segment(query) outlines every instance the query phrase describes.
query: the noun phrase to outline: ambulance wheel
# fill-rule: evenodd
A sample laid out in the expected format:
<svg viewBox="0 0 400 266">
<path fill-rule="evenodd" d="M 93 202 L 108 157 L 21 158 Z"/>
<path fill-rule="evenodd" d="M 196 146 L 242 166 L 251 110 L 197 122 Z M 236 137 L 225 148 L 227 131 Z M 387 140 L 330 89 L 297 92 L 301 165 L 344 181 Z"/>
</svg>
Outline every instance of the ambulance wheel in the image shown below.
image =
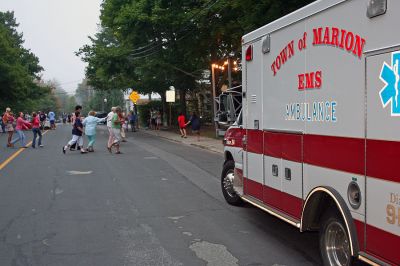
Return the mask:
<svg viewBox="0 0 400 266">
<path fill-rule="evenodd" d="M 242 200 L 241 199 L 234 190 L 233 186 L 234 172 L 235 163 L 231 160 L 225 162 L 223 168 L 221 176 L 221 184 L 222 192 L 226 201 L 230 204 L 233 205 L 238 206 L 242 204 Z"/>
<path fill-rule="evenodd" d="M 336 265 L 345 266 L 352 265 L 353 258 L 351 256 L 350 242 L 345 223 L 338 213 L 331 210 L 327 210 L 324 214 L 322 218 L 322 224 L 319 233 L 320 251 L 323 262 L 323 265 Z"/>
</svg>

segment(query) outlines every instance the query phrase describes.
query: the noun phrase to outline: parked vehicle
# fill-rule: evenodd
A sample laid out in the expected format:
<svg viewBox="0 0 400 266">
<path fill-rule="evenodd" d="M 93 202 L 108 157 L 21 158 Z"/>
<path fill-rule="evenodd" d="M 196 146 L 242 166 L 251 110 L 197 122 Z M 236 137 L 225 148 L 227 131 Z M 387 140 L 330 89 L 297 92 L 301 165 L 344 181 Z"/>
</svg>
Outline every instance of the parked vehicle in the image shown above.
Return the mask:
<svg viewBox="0 0 400 266">
<path fill-rule="evenodd" d="M 244 200 L 296 227 L 302 232 L 320 231 L 320 252 L 324 265 L 348 265 L 358 259 L 373 265 L 400 265 L 400 253 L 397 248 L 400 241 L 400 177 L 397 166 L 400 155 L 400 90 L 400 38 L 397 32 L 400 1 L 373 0 L 320 0 L 244 36 L 242 41 L 243 60 L 242 64 L 243 106 L 241 118 L 225 133 L 225 160 L 221 177 L 222 191 L 227 202 L 239 206 Z"/>
<path fill-rule="evenodd" d="M 100 118 L 102 118 L 107 117 L 107 113 L 101 112 L 103 113 L 96 113 L 95 117 Z M 98 123 L 100 124 L 106 124 L 106 121 L 102 122 Z"/>
</svg>

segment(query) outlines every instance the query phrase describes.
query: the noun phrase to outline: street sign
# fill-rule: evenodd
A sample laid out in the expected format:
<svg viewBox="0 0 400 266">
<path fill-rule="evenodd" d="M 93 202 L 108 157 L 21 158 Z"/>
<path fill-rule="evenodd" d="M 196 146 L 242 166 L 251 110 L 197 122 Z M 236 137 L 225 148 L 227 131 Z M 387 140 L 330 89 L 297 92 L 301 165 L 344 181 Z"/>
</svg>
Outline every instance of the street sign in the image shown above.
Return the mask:
<svg viewBox="0 0 400 266">
<path fill-rule="evenodd" d="M 169 103 L 175 102 L 175 90 L 168 90 L 170 91 L 166 91 L 166 102 L 171 102 Z"/>
<path fill-rule="evenodd" d="M 129 98 L 135 105 L 136 103 L 140 98 L 140 96 L 137 91 L 131 91 L 133 92 L 129 95 Z"/>
</svg>

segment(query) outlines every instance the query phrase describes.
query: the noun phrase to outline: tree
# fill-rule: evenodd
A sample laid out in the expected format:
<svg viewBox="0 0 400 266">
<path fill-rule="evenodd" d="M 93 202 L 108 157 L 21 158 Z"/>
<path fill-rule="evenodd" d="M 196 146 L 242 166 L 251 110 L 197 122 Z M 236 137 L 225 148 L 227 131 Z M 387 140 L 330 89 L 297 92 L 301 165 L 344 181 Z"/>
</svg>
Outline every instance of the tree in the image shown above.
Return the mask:
<svg viewBox="0 0 400 266">
<path fill-rule="evenodd" d="M 16 111 L 22 111 L 26 112 L 35 111 L 46 106 L 50 106 L 54 99 L 51 97 L 51 88 L 41 85 L 39 81 L 39 74 L 43 69 L 39 64 L 39 59 L 29 50 L 23 47 L 23 35 L 17 31 L 18 25 L 14 17 L 14 12 L 0 12 L 0 102 L 0 108 L 4 110 L 5 106 L 10 106 Z"/>
<path fill-rule="evenodd" d="M 203 71 L 209 69 L 211 64 L 222 58 L 230 56 L 240 60 L 241 56 L 241 37 L 246 33 L 313 1 L 311 0 L 290 0 L 286 1 L 272 0 L 240 0 L 234 1 L 224 0 L 103 0 L 100 18 L 101 22 L 100 30 L 91 40 L 91 44 L 85 45 L 77 54 L 88 64 L 86 75 L 90 82 L 96 89 L 109 90 L 116 89 L 121 90 L 132 86 L 144 94 L 155 92 L 160 93 L 165 104 L 165 92 L 170 85 L 174 85 L 179 92 L 182 110 L 186 112 L 186 92 L 196 90 L 199 86 L 198 82 Z"/>
</svg>

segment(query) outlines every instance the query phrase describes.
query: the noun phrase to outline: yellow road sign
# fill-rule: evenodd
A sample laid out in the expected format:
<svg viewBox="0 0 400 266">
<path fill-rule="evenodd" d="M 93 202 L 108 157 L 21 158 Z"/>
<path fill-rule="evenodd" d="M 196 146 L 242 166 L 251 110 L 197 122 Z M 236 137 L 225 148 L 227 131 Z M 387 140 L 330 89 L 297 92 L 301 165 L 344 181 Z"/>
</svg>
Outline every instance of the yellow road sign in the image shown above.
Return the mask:
<svg viewBox="0 0 400 266">
<path fill-rule="evenodd" d="M 131 100 L 135 105 L 136 103 L 140 98 L 140 96 L 137 91 L 132 91 L 132 92 L 129 97 L 130 101 Z"/>
</svg>

